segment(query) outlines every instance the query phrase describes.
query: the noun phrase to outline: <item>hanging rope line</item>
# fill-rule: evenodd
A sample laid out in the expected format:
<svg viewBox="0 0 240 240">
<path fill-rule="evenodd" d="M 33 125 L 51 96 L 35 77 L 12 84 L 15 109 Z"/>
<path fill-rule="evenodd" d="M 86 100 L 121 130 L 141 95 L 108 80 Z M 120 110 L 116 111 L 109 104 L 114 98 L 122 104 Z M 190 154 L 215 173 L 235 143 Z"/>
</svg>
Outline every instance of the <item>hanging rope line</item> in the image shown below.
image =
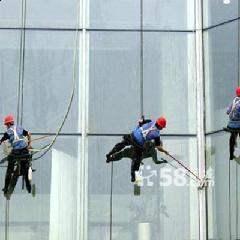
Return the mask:
<svg viewBox="0 0 240 240">
<path fill-rule="evenodd" d="M 18 93 L 17 114 L 17 123 L 22 123 L 22 117 L 23 111 L 22 107 L 23 99 L 23 79 L 24 65 L 25 39 L 25 35 L 26 15 L 26 0 L 22 0 L 21 9 L 21 31 L 20 48 L 19 67 L 18 86 Z M 5 213 L 5 240 L 8 240 L 9 238 L 9 215 L 10 207 L 9 202 L 11 202 L 7 199 L 6 198 Z M 8 159 L 6 158 L 1 161 L 5 161 L 4 162 Z M 20 107 L 21 109 L 21 119 L 20 116 Z M 0 166 L 3 167 L 5 166 Z M 21 94 L 22 92 L 22 96 Z"/>
<path fill-rule="evenodd" d="M 188 172 L 194 176 L 197 180 L 202 181 L 202 179 L 199 179 L 201 178 L 187 167 L 179 160 L 175 158 L 175 157 L 170 154 L 168 154 L 168 156 L 178 163 L 180 165 L 186 170 L 188 171 L 186 172 Z"/>
<path fill-rule="evenodd" d="M 193 180 L 198 183 L 200 181 L 194 177 L 187 172 L 185 172 L 185 175 L 192 179 Z M 180 168 L 170 162 L 163 158 L 160 159 L 167 161 L 167 165 L 168 164 L 172 167 L 178 170 Z"/>
<path fill-rule="evenodd" d="M 140 0 L 140 99 L 141 113 L 141 117 L 144 113 L 143 112 L 143 84 L 144 78 L 143 80 L 144 72 L 144 51 L 143 53 L 144 48 L 144 44 L 143 27 L 143 0 Z"/>
<path fill-rule="evenodd" d="M 77 67 L 77 56 L 79 41 L 79 32 L 78 30 L 80 22 L 80 15 L 79 11 L 80 5 L 80 1 L 78 1 L 78 6 L 77 10 L 78 10 L 77 18 L 77 22 L 75 30 L 74 46 L 75 46 L 73 57 L 73 72 L 72 77 L 73 86 L 72 91 L 65 115 L 64 116 L 61 124 L 57 131 L 55 136 L 51 143 L 46 146 L 39 151 L 39 152 L 43 151 L 43 153 L 39 156 L 33 159 L 32 161 L 35 161 L 41 158 L 47 154 L 47 152 L 49 152 L 55 143 L 65 123 L 70 111 L 72 104 L 76 88 L 76 82 L 77 77 L 76 73 Z"/>
<path fill-rule="evenodd" d="M 110 216 L 110 222 L 109 220 L 110 226 L 110 240 L 112 240 L 112 219 L 113 215 L 112 217 L 113 213 L 112 215 L 113 201 L 113 168 L 114 170 L 113 166 L 113 162 L 111 162 L 111 169 L 110 184 L 110 214 L 109 218 Z"/>
<path fill-rule="evenodd" d="M 25 46 L 25 36 L 26 18 L 26 0 L 22 0 L 21 11 L 21 26 L 20 45 L 19 63 L 18 82 L 18 94 L 17 113 L 17 123 L 20 124 L 18 123 L 22 124 L 22 119 L 23 111 L 22 107 L 23 101 L 23 84 L 24 68 L 24 64 Z M 21 115 L 20 113 L 21 111 Z"/>
<path fill-rule="evenodd" d="M 6 199 L 5 210 L 5 240 L 8 240 L 9 238 L 9 200 Z"/>
<path fill-rule="evenodd" d="M 37 141 L 49 138 L 55 136 L 53 135 L 46 135 L 41 137 L 40 137 L 32 139 L 31 138 L 31 143 Z"/>
<path fill-rule="evenodd" d="M 22 66 L 20 70 L 21 70 L 21 76 L 20 74 L 21 84 L 21 90 L 20 90 L 22 94 L 21 95 L 21 105 L 20 103 L 21 109 L 21 115 L 17 117 L 21 118 L 19 120 L 20 125 L 22 125 L 23 119 L 23 111 L 24 91 L 24 76 L 25 70 L 24 72 L 25 64 L 25 37 L 26 19 L 26 0 L 23 0 L 23 4 L 22 9 L 23 10 L 22 15 L 23 16 L 22 21 L 21 39 L 21 50 L 22 48 L 21 56 L 22 54 L 21 60 L 22 60 L 21 64 Z"/>
</svg>

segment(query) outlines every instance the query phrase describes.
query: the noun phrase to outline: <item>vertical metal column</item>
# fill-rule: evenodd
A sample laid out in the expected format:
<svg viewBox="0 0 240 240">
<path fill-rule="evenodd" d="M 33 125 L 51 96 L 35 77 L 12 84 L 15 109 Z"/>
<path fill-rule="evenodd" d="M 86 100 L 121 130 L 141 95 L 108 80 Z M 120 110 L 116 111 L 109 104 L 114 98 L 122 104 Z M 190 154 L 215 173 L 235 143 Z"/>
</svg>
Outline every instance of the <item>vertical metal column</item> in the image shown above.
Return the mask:
<svg viewBox="0 0 240 240">
<path fill-rule="evenodd" d="M 205 110 L 204 101 L 204 84 L 203 61 L 203 11 L 202 0 L 196 0 L 196 40 L 196 70 L 197 92 L 197 136 L 198 156 L 199 174 L 200 178 L 204 178 L 206 169 L 205 168 L 205 139 L 204 108 Z M 199 218 L 200 228 L 200 240 L 207 240 L 207 225 L 206 206 L 207 208 L 206 201 L 206 189 L 199 191 L 199 214 L 200 220 Z"/>
<path fill-rule="evenodd" d="M 79 181 L 80 203 L 78 215 L 80 214 L 79 219 L 80 228 L 78 238 L 79 240 L 83 240 L 88 239 L 88 177 L 88 136 L 87 138 L 88 130 L 88 117 L 89 95 L 89 33 L 87 32 L 89 13 L 88 15 L 89 8 L 89 4 L 88 0 L 81 0 L 81 4 L 79 10 L 81 14 L 82 24 L 82 30 L 81 41 L 79 47 L 80 50 L 79 55 L 79 102 L 81 107 L 79 115 L 79 121 L 80 119 L 79 125 L 82 133 L 81 142 L 79 169 Z"/>
<path fill-rule="evenodd" d="M 238 239 L 240 234 L 239 231 L 239 217 L 240 215 L 239 210 L 240 212 L 239 205 L 239 190 L 238 177 L 239 176 L 238 169 L 239 167 L 237 163 L 236 166 L 236 198 L 236 235 Z M 238 19 L 238 87 L 240 84 L 240 19 Z M 238 1 L 238 17 L 240 17 L 240 1 Z"/>
</svg>

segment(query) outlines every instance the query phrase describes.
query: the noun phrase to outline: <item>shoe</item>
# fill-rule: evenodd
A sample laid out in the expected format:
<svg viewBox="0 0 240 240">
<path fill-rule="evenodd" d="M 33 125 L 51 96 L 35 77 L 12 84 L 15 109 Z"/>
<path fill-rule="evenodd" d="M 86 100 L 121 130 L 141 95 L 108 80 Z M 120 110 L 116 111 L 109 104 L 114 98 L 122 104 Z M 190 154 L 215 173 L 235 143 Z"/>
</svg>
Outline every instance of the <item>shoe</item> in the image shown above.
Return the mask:
<svg viewBox="0 0 240 240">
<path fill-rule="evenodd" d="M 6 200 L 10 200 L 10 197 L 11 195 L 7 193 L 4 193 L 4 198 L 5 196 Z"/>
<path fill-rule="evenodd" d="M 10 200 L 10 195 L 8 194 L 6 189 L 4 187 L 2 190 L 5 198 L 8 200 Z"/>
<path fill-rule="evenodd" d="M 131 178 L 131 182 L 135 182 L 136 180 L 135 176 L 132 176 Z"/>
<path fill-rule="evenodd" d="M 106 163 L 112 162 L 111 161 L 111 155 L 110 154 L 106 154 Z"/>
</svg>

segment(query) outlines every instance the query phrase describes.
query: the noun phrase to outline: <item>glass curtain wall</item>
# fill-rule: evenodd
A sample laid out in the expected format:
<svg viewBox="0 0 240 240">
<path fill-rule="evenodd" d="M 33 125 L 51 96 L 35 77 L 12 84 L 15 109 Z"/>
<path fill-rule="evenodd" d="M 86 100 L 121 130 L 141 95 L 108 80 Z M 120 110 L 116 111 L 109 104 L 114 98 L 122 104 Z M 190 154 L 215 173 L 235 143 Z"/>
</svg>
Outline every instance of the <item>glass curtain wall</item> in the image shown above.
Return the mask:
<svg viewBox="0 0 240 240">
<path fill-rule="evenodd" d="M 231 102 L 235 95 L 235 89 L 239 84 L 239 65 L 240 67 L 239 54 L 240 43 L 239 41 L 240 27 L 239 16 L 240 2 L 236 0 L 226 1 L 210 1 L 206 0 L 204 3 L 204 42 L 205 80 L 206 142 L 206 167 L 209 175 L 216 184 L 208 188 L 208 239 L 237 239 L 240 237 L 239 226 L 239 205 L 240 201 L 239 178 L 239 160 L 229 161 L 229 156 L 228 143 L 230 135 L 222 130 L 227 125 L 228 119 L 226 112 L 227 107 Z"/>
<path fill-rule="evenodd" d="M 79 176 L 81 144 L 80 115 L 81 109 L 79 87 L 81 83 L 80 68 L 79 47 L 82 41 L 76 41 L 76 27 L 81 38 L 81 22 L 76 21 L 80 8 L 77 0 L 45 1 L 23 1 L 3 1 L 0 5 L 0 54 L 1 112 L 0 116 L 1 122 L 5 115 L 10 113 L 14 114 L 18 123 L 23 125 L 25 129 L 31 131 L 33 140 L 42 136 L 48 137 L 40 141 L 34 141 L 31 146 L 38 148 L 45 146 L 51 142 L 60 125 L 67 110 L 73 87 L 73 77 L 76 77 L 76 89 L 72 106 L 65 125 L 53 148 L 42 158 L 33 162 L 33 168 L 37 170 L 33 175 L 33 182 L 36 186 L 36 197 L 34 198 L 26 193 L 26 189 L 22 190 L 22 181 L 20 177 L 15 191 L 7 205 L 2 193 L 0 199 L 0 229 L 0 239 L 24 239 L 28 240 L 32 239 L 41 240 L 68 239 L 74 240 L 79 239 L 78 235 L 79 217 L 80 185 Z M 6 168 L 0 167 L 0 184 L 3 188 Z M 1 123 L 1 134 L 5 131 Z M 9 217 L 9 224 L 5 221 L 5 217 Z M 76 65 L 74 70 L 75 61 Z"/>
<path fill-rule="evenodd" d="M 0 57 L 1 88 L 0 92 L 1 120 L 7 113 L 13 113 L 20 124 L 32 132 L 33 139 L 48 135 L 46 139 L 34 142 L 32 146 L 39 148 L 51 142 L 60 126 L 70 101 L 74 76 L 76 80 L 75 94 L 67 120 L 55 145 L 41 160 L 34 161 L 33 166 L 37 171 L 33 174 L 38 194 L 33 198 L 21 189 L 21 178 L 8 205 L 1 195 L 0 202 L 0 239 L 71 240 L 92 240 L 99 239 L 130 240 L 185 239 L 198 240 L 200 235 L 199 228 L 199 196 L 196 184 L 186 177 L 186 184 L 179 184 L 173 181 L 170 186 L 166 186 L 164 176 L 176 176 L 177 170 L 169 165 L 155 165 L 149 158 L 145 162 L 142 172 L 144 179 L 140 197 L 133 195 L 133 186 L 130 181 L 130 160 L 126 159 L 112 164 L 106 164 L 105 155 L 122 136 L 130 132 L 136 125 L 141 115 L 154 119 L 163 114 L 168 120 L 167 128 L 162 133 L 163 143 L 166 149 L 197 173 L 198 167 L 196 93 L 196 28 L 195 24 L 196 6 L 194 0 L 84 0 L 16 1 L 1 1 L 0 14 Z M 239 186 L 239 166 L 237 162 L 229 162 L 227 148 L 229 135 L 221 130 L 227 123 L 225 111 L 239 82 L 239 5 L 237 0 L 231 0 L 229 5 L 220 0 L 203 0 L 204 48 L 206 162 L 207 172 L 216 183 L 207 190 L 208 239 L 239 239 Z M 0 169 L 0 184 L 3 186 L 6 167 Z M 5 213 L 8 209 L 9 225 L 6 229 Z M 79 34 L 79 42 L 76 38 L 76 27 Z M 9 231 L 7 238 L 5 229 Z M 1 126 L 2 133 L 6 130 Z M 172 160 L 171 164 L 178 167 Z M 159 159 L 164 155 L 158 154 Z"/>
<path fill-rule="evenodd" d="M 139 118 L 143 113 L 146 117 L 155 118 L 163 114 L 168 120 L 168 128 L 164 130 L 162 139 L 166 148 L 182 160 L 187 165 L 197 172 L 196 110 L 195 47 L 195 8 L 194 1 L 137 0 L 115 1 L 91 0 L 89 12 L 89 27 L 86 31 L 89 35 L 89 96 L 88 157 L 88 235 L 86 239 L 145 239 L 149 240 L 162 239 L 199 239 L 199 228 L 198 195 L 197 188 L 187 179 L 188 186 L 175 186 L 173 182 L 169 187 L 162 185 L 164 170 L 171 175 L 175 174 L 175 169 L 167 165 L 155 165 L 147 158 L 143 169 L 144 185 L 140 196 L 133 196 L 133 186 L 130 180 L 130 160 L 125 158 L 121 161 L 106 165 L 105 160 L 105 155 L 113 146 L 116 142 L 121 141 L 121 135 L 128 133 L 135 127 Z M 174 231 L 171 230 L 174 225 Z"/>
</svg>

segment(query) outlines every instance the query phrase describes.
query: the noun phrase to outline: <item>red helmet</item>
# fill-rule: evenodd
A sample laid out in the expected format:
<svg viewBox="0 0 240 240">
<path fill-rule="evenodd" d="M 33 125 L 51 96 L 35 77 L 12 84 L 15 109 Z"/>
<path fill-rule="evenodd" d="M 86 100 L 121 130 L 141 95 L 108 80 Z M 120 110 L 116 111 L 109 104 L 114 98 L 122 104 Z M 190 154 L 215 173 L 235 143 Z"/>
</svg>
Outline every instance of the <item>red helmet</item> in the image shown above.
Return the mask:
<svg viewBox="0 0 240 240">
<path fill-rule="evenodd" d="M 156 122 L 158 126 L 162 127 L 160 128 L 165 128 L 166 126 L 167 121 L 166 120 L 164 117 L 159 117 L 161 118 L 158 118 Z"/>
<path fill-rule="evenodd" d="M 13 115 L 10 114 L 8 115 L 4 118 L 4 125 L 11 124 L 15 123 L 14 122 L 14 118 Z"/>
<path fill-rule="evenodd" d="M 239 98 L 240 96 L 240 87 L 237 87 L 236 90 L 236 94 Z"/>
</svg>

